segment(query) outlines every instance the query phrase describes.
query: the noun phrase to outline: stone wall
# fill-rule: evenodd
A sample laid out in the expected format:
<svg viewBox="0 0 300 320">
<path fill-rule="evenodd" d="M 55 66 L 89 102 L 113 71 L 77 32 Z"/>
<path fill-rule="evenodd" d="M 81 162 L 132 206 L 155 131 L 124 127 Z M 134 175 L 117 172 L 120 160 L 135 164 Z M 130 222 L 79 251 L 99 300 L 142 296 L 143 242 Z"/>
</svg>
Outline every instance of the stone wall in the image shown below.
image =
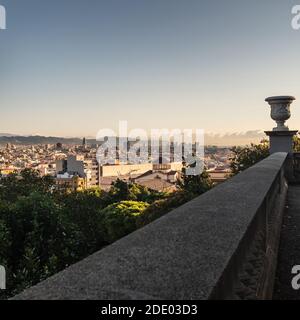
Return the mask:
<svg viewBox="0 0 300 320">
<path fill-rule="evenodd" d="M 288 185 L 285 175 L 287 153 L 276 153 L 247 170 L 192 201 L 174 210 L 160 219 L 120 240 L 47 280 L 17 296 L 13 299 L 266 299 L 272 297 L 274 277 L 282 217 Z"/>
</svg>

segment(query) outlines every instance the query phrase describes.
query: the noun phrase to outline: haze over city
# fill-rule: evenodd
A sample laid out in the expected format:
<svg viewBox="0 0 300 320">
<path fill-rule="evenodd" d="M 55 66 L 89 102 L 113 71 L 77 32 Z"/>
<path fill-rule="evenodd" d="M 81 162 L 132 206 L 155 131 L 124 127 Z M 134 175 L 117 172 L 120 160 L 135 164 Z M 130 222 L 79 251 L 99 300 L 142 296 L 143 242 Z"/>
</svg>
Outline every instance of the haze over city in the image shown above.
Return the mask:
<svg viewBox="0 0 300 320">
<path fill-rule="evenodd" d="M 298 81 L 298 69 L 293 62 L 297 60 L 300 50 L 300 32 L 291 29 L 291 9 L 295 2 L 287 0 L 244 1 L 230 0 L 225 2 L 170 0 L 128 0 L 91 0 L 87 3 L 75 0 L 58 1 L 18 0 L 1 0 L 7 11 L 7 29 L 0 33 L 0 54 L 1 132 L 20 134 L 33 134 L 59 136 L 87 136 L 94 137 L 99 129 L 105 127 L 117 129 L 119 120 L 128 120 L 131 128 L 202 128 L 209 132 L 221 134 L 272 129 L 273 123 L 269 116 L 269 107 L 264 101 L 265 97 L 278 94 L 289 94 L 300 96 Z M 290 128 L 297 127 L 296 119 L 300 116 L 299 101 L 293 104 L 293 116 L 289 121 Z"/>
</svg>

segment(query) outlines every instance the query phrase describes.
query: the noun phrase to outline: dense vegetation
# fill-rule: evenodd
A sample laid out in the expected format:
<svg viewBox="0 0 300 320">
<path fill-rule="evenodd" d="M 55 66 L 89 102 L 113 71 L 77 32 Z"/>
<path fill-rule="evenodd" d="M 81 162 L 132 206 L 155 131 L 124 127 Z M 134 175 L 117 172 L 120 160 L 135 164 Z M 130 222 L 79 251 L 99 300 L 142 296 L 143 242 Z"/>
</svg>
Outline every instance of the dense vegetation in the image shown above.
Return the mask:
<svg viewBox="0 0 300 320">
<path fill-rule="evenodd" d="M 250 146 L 240 147 L 234 147 L 231 149 L 232 153 L 231 162 L 231 169 L 232 175 L 237 174 L 247 169 L 270 155 L 269 150 L 269 140 L 263 140 L 258 144 L 251 144 Z M 294 136 L 293 140 L 294 144 L 293 148 L 295 152 L 300 152 L 300 134 Z"/>
<path fill-rule="evenodd" d="M 251 144 L 250 146 L 240 147 L 236 147 L 232 148 L 231 166 L 231 170 L 232 174 L 233 175 L 237 174 L 247 169 L 255 164 L 260 161 L 269 156 L 269 145 L 268 141 L 263 140 L 261 143 L 257 144 Z"/>
<path fill-rule="evenodd" d="M 54 182 L 51 177 L 39 177 L 33 170 L 23 170 L 20 175 L 12 174 L 0 180 L 0 265 L 5 266 L 7 274 L 7 290 L 0 292 L 0 298 L 7 298 L 41 281 L 109 244 L 152 221 L 196 196 L 208 190 L 212 186 L 205 171 L 201 176 L 189 177 L 183 177 L 177 192 L 170 194 L 153 191 L 133 183 L 128 183 L 118 180 L 113 184 L 109 192 L 105 192 L 99 189 L 92 189 L 79 192 L 67 192 L 57 191 L 54 186 Z"/>
</svg>

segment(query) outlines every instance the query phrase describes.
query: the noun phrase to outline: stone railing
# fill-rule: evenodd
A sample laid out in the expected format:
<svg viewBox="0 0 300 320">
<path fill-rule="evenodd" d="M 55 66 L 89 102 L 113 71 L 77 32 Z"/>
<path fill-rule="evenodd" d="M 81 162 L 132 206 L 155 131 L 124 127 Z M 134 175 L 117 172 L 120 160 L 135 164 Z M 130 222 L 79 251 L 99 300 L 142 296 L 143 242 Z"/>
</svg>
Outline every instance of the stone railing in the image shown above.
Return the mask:
<svg viewBox="0 0 300 320">
<path fill-rule="evenodd" d="M 282 217 L 288 187 L 285 172 L 287 153 L 276 153 L 247 170 L 192 201 L 174 210 L 165 216 L 107 247 L 73 266 L 15 297 L 13 299 L 267 299 L 272 297 L 273 286 Z"/>
<path fill-rule="evenodd" d="M 300 154 L 299 152 L 295 152 L 294 154 L 293 152 L 293 160 L 294 176 L 295 180 L 297 183 L 300 182 Z"/>
</svg>

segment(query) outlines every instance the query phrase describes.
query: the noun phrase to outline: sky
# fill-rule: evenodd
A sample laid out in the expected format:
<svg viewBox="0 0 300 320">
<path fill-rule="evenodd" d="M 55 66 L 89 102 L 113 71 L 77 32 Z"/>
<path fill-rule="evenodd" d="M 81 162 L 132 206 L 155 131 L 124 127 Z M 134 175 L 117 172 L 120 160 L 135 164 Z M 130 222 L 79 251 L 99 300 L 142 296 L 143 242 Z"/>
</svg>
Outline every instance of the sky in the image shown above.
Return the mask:
<svg viewBox="0 0 300 320">
<path fill-rule="evenodd" d="M 0 133 L 31 134 L 62 136 L 95 136 L 98 130 L 104 128 L 117 129 L 119 120 L 127 120 L 130 128 L 142 128 L 148 130 L 155 128 L 204 129 L 208 132 L 224 134 L 252 130 L 270 130 L 276 125 L 270 117 L 270 107 L 263 101 L 266 97 L 276 95 L 294 95 L 297 99 L 292 106 L 292 117 L 288 122 L 290 129 L 300 129 L 300 31 L 291 29 L 292 7 L 300 2 L 290 0 L 95 0 L 0 0 L 7 12 L 7 30 L 0 30 Z"/>
</svg>

